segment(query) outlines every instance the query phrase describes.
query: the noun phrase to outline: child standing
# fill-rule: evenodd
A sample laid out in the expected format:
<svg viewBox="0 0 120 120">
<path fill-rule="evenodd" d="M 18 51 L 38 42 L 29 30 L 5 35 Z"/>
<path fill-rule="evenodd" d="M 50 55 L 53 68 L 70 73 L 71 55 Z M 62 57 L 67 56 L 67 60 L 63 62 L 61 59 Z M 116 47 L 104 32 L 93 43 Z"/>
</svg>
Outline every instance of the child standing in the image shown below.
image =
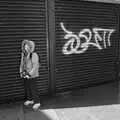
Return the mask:
<svg viewBox="0 0 120 120">
<path fill-rule="evenodd" d="M 27 105 L 34 104 L 33 107 L 34 110 L 38 109 L 40 107 L 40 103 L 39 98 L 38 91 L 36 83 L 37 79 L 39 76 L 39 58 L 37 53 L 35 51 L 34 53 L 35 47 L 35 43 L 33 41 L 25 40 L 22 43 L 22 53 L 21 58 L 20 71 L 20 75 L 21 77 L 24 81 L 25 94 L 25 98 L 26 102 L 25 100 L 24 105 Z"/>
</svg>

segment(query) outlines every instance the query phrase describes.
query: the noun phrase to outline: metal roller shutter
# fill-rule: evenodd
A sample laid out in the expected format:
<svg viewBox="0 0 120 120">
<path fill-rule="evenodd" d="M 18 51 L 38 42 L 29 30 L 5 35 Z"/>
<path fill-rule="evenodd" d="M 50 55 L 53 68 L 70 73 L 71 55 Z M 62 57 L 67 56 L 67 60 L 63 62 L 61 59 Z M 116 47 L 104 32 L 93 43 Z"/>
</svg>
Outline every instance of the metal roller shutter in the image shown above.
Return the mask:
<svg viewBox="0 0 120 120">
<path fill-rule="evenodd" d="M 0 0 L 0 100 L 6 100 L 10 99 L 23 98 L 24 95 L 23 84 L 19 76 L 19 68 L 21 53 L 21 44 L 22 40 L 27 39 L 35 41 L 36 46 L 36 50 L 40 57 L 41 66 L 40 69 L 40 76 L 37 82 L 38 84 L 39 91 L 41 95 L 48 93 L 48 65 L 47 47 L 46 30 L 46 5 L 45 0 L 17 0 Z"/>
<path fill-rule="evenodd" d="M 55 43 L 56 54 L 55 61 L 56 91 L 68 90 L 69 89 L 82 86 L 88 86 L 94 84 L 112 81 L 116 81 L 116 66 L 118 50 L 118 41 L 116 38 L 118 31 L 116 11 L 115 4 L 101 3 L 94 2 L 90 2 L 79 0 L 55 0 L 55 12 L 56 40 L 56 45 Z M 90 39 L 89 43 L 91 44 L 87 45 L 85 41 Z M 95 45 L 100 45 L 101 49 L 97 46 Z M 96 41 L 98 41 L 98 44 L 96 44 Z M 77 53 L 81 51 L 83 53 Z M 76 39 L 78 39 L 78 43 L 77 41 Z M 92 44 L 95 43 L 94 45 Z"/>
</svg>

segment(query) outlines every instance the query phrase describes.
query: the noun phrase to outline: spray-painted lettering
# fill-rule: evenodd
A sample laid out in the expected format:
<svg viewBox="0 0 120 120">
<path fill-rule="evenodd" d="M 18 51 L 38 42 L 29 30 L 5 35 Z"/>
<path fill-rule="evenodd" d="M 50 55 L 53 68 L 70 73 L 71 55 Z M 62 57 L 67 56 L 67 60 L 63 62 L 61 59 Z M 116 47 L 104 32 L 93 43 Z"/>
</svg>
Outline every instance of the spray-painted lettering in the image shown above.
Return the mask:
<svg viewBox="0 0 120 120">
<path fill-rule="evenodd" d="M 114 29 L 109 29 L 95 28 L 91 29 L 93 30 L 87 29 L 85 29 L 81 30 L 79 34 L 77 35 L 71 31 L 68 31 L 65 27 L 63 23 L 62 22 L 60 23 L 62 30 L 67 34 L 64 36 L 65 37 L 63 38 L 68 40 L 63 47 L 63 53 L 66 54 L 76 54 L 85 53 L 85 50 L 86 52 L 91 44 L 93 46 L 100 50 L 104 48 L 107 48 L 107 46 L 111 46 L 110 38 L 112 33 L 116 30 Z M 101 43 L 99 42 L 103 42 L 103 46 L 99 44 Z M 91 38 L 94 38 L 94 42 L 90 41 L 93 39 Z M 101 32 L 102 34 L 102 35 L 100 34 Z"/>
</svg>

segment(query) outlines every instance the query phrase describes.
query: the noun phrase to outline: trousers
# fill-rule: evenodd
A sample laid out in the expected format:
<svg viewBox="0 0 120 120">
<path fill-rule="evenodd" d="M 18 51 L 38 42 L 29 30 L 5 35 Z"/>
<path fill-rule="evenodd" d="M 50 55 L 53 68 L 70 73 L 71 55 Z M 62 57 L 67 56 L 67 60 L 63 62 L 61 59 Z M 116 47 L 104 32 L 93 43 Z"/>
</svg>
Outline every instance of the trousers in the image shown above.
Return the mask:
<svg viewBox="0 0 120 120">
<path fill-rule="evenodd" d="M 39 103 L 40 102 L 39 99 L 38 91 L 36 82 L 37 80 L 37 78 L 33 78 L 27 79 L 28 78 L 23 78 L 24 80 L 24 84 L 25 96 L 25 100 L 33 100 L 35 104 L 36 103 Z"/>
</svg>

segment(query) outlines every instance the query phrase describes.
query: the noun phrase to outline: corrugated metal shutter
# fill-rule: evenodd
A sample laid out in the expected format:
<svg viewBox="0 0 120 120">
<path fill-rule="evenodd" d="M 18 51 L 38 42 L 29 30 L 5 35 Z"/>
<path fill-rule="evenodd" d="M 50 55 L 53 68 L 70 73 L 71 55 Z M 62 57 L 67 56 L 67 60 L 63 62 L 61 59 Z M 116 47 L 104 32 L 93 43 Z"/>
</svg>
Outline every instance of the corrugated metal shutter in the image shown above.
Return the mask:
<svg viewBox="0 0 120 120">
<path fill-rule="evenodd" d="M 38 81 L 37 81 L 40 94 L 42 95 L 48 93 L 48 66 L 47 49 L 46 28 L 46 5 L 45 0 L 17 0 L 0 0 L 0 100 L 14 99 L 19 98 L 23 98 L 24 95 L 23 84 L 19 76 L 19 67 L 21 55 L 21 44 L 22 40 L 27 39 L 35 41 L 36 46 L 36 50 L 40 57 L 41 66 L 40 69 L 40 76 Z"/>
<path fill-rule="evenodd" d="M 55 0 L 55 5 L 56 35 L 56 56 L 55 60 L 56 60 L 55 66 L 56 65 L 55 69 L 56 73 L 56 91 L 66 90 L 77 87 L 84 86 L 88 86 L 88 85 L 112 81 L 115 81 L 116 77 L 116 72 L 117 50 L 117 45 L 118 41 L 116 38 L 118 28 L 117 23 L 117 17 L 115 12 L 115 8 L 116 9 L 114 4 L 90 2 L 78 0 Z M 86 29 L 90 29 L 92 33 L 92 37 L 91 41 L 95 43 L 92 30 L 94 28 L 115 29 L 116 31 L 112 34 L 111 35 L 110 42 L 111 40 L 111 46 L 107 45 L 107 49 L 98 50 L 98 48 L 93 46 L 92 45 L 88 47 L 88 50 L 83 53 L 79 54 L 68 54 L 70 55 L 63 54 L 62 50 L 64 45 L 68 40 L 64 39 L 64 37 L 66 34 L 62 28 L 60 24 L 62 22 L 64 23 L 64 27 L 68 30 L 74 32 L 75 35 L 78 35 L 81 30 Z M 100 36 L 104 36 L 102 32 L 99 32 Z M 87 31 L 84 35 L 89 36 Z M 85 41 L 85 37 L 84 39 L 81 39 L 81 42 Z M 100 42 L 100 43 L 103 48 L 103 43 Z M 73 48 L 76 44 L 75 42 Z M 69 49 L 70 51 L 70 46 Z"/>
</svg>

